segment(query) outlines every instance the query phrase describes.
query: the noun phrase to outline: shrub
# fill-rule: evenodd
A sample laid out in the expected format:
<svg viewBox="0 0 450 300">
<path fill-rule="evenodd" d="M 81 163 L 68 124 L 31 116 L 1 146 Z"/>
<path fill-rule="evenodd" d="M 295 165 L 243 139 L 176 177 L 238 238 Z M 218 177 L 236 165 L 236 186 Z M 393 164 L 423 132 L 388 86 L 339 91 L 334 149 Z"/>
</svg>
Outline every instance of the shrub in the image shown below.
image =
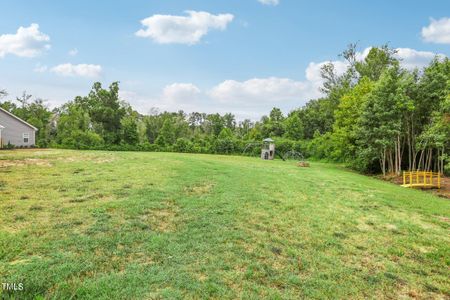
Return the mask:
<svg viewBox="0 0 450 300">
<path fill-rule="evenodd" d="M 83 150 L 90 149 L 96 149 L 103 145 L 103 139 L 97 134 L 92 132 L 86 131 L 77 130 L 77 131 L 72 132 L 70 136 L 63 139 L 61 145 L 66 148 L 83 149 Z"/>
<path fill-rule="evenodd" d="M 188 153 L 193 152 L 193 146 L 192 142 L 185 138 L 178 138 L 176 142 L 173 146 L 173 150 L 176 152 Z"/>
</svg>

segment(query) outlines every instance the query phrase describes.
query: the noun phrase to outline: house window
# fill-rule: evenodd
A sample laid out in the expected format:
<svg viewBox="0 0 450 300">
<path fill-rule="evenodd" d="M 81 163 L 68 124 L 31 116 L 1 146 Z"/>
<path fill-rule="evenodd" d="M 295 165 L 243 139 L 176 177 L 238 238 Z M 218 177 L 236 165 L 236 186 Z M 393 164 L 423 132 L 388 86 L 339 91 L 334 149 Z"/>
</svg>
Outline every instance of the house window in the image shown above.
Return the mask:
<svg viewBox="0 0 450 300">
<path fill-rule="evenodd" d="M 23 133 L 23 141 L 24 143 L 28 143 L 29 141 L 30 134 L 28 133 Z"/>
</svg>

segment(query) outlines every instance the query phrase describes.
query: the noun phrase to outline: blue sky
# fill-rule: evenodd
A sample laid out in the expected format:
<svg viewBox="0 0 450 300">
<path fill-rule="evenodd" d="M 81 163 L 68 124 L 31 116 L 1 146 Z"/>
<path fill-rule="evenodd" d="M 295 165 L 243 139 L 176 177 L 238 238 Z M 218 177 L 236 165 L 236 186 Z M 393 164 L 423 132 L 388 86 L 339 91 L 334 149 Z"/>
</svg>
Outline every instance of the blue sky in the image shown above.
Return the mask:
<svg viewBox="0 0 450 300">
<path fill-rule="evenodd" d="M 407 68 L 421 67 L 436 54 L 450 56 L 450 1 L 330 1 L 258 0 L 189 1 L 183 0 L 110 1 L 47 1 L 43 0 L 0 1 L 0 88 L 6 88 L 12 98 L 25 90 L 32 95 L 46 99 L 52 107 L 71 100 L 78 95 L 86 95 L 95 80 L 107 86 L 113 81 L 121 81 L 121 96 L 141 112 L 146 114 L 153 106 L 162 110 L 177 110 L 215 112 L 233 112 L 240 118 L 258 118 L 276 105 L 286 111 L 302 105 L 311 98 L 319 97 L 318 88 L 321 82 L 318 73 L 321 64 L 327 61 L 336 61 L 338 71 L 346 68 L 337 55 L 351 42 L 357 42 L 363 58 L 366 48 L 389 42 L 392 47 L 401 49 L 399 55 Z"/>
</svg>

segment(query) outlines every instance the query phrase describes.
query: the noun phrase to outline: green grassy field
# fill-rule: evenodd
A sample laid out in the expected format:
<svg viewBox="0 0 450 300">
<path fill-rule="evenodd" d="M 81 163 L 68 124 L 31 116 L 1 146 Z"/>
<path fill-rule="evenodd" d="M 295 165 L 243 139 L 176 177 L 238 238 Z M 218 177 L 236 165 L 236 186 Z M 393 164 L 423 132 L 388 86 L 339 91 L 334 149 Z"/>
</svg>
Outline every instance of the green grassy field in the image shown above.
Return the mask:
<svg viewBox="0 0 450 300">
<path fill-rule="evenodd" d="M 330 164 L 312 163 L 311 168 L 297 168 L 295 162 L 267 161 L 244 157 L 158 153 L 107 152 L 52 150 L 0 151 L 0 282 L 24 283 L 23 292 L 3 293 L 2 297 L 63 299 L 72 298 L 110 299 L 199 298 L 291 299 L 306 298 L 450 298 L 450 202 L 421 191 L 411 190 L 352 172 Z"/>
</svg>

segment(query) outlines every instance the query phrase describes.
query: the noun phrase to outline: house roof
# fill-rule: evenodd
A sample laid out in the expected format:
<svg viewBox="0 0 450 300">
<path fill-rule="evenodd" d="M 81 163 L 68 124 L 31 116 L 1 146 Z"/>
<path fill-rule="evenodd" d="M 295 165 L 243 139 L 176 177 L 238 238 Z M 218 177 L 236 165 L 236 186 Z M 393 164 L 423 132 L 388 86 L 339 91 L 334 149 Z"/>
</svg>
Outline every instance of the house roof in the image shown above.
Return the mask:
<svg viewBox="0 0 450 300">
<path fill-rule="evenodd" d="M 0 107 L 0 111 L 6 112 L 5 113 L 19 121 L 28 126 L 37 131 L 38 129 L 32 125 L 23 120 L 18 117 L 14 115 L 8 111 Z M 0 126 L 1 128 L 1 124 Z"/>
</svg>

